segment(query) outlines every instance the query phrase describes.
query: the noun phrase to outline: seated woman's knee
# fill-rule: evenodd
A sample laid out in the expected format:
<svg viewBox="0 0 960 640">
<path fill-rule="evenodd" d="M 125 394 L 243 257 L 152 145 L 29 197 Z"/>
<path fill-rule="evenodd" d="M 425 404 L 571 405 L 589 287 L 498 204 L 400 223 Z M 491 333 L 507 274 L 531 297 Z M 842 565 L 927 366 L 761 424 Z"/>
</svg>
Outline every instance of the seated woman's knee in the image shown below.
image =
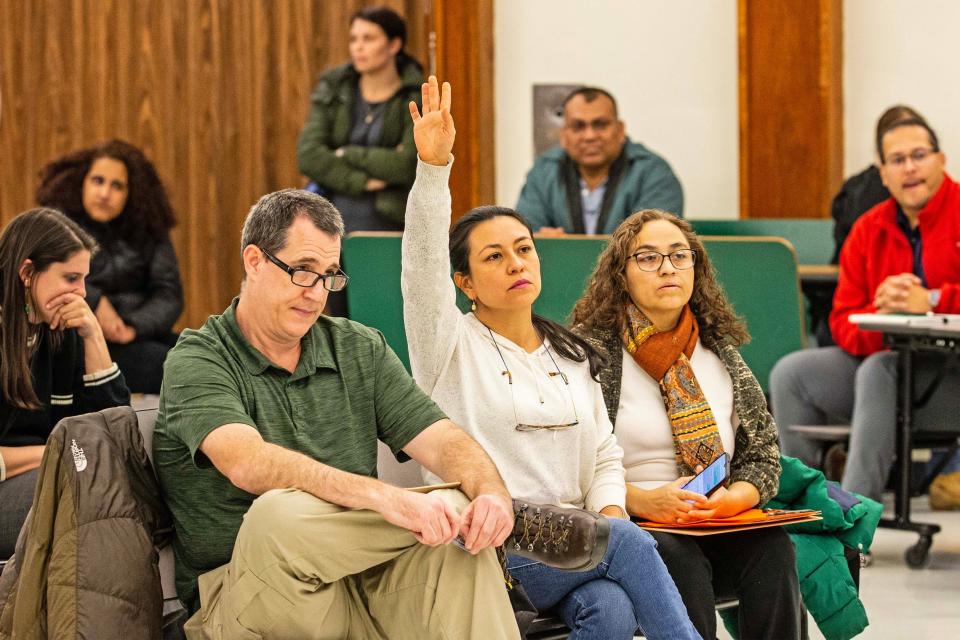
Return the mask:
<svg viewBox="0 0 960 640">
<path fill-rule="evenodd" d="M 618 638 L 632 637 L 639 627 L 631 598 L 618 583 L 605 579 L 597 579 L 585 584 L 571 592 L 561 601 L 560 608 L 566 622 L 577 628 L 592 630 L 591 637 Z"/>
<path fill-rule="evenodd" d="M 631 521 L 613 517 L 610 521 L 611 529 L 611 538 L 609 547 L 616 552 L 622 551 L 633 554 L 657 553 L 657 542 L 650 533 L 642 529 Z"/>
</svg>

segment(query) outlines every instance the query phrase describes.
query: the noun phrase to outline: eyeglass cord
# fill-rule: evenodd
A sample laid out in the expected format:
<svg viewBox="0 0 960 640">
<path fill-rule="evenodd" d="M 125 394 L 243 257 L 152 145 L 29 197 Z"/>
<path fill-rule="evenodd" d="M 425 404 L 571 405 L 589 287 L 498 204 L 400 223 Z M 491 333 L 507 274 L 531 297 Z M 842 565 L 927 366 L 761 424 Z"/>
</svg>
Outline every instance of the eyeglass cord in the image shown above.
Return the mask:
<svg viewBox="0 0 960 640">
<path fill-rule="evenodd" d="M 502 374 L 508 376 L 508 381 L 512 386 L 512 374 L 508 366 L 490 327 L 481 322 L 487 330 L 504 367 Z M 569 381 L 566 375 L 560 369 L 556 361 L 552 355 L 550 347 L 546 347 L 541 337 L 541 345 L 545 350 L 557 371 L 546 373 L 551 377 L 559 375 L 566 385 L 569 385 Z"/>
</svg>

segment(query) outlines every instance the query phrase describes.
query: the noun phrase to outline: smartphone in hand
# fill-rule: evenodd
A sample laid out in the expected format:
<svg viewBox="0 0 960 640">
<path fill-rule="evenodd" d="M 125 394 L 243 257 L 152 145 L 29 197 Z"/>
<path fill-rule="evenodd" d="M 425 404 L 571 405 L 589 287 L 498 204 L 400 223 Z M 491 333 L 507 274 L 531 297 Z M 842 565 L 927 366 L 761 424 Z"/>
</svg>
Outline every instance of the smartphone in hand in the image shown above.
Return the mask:
<svg viewBox="0 0 960 640">
<path fill-rule="evenodd" d="M 691 491 L 708 497 L 714 491 L 725 482 L 729 475 L 729 458 L 728 454 L 724 452 L 693 478 L 682 487 L 685 490 Z"/>
</svg>

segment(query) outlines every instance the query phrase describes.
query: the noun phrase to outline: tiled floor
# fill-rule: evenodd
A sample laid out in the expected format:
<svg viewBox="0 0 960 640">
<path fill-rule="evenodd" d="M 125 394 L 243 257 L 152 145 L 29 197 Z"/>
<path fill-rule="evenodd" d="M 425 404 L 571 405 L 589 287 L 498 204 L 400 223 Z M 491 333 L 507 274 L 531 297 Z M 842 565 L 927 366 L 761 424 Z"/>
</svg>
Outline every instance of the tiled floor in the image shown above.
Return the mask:
<svg viewBox="0 0 960 640">
<path fill-rule="evenodd" d="M 948 512 L 930 512 L 924 497 L 914 499 L 912 519 L 922 522 L 935 522 L 941 524 L 943 530 L 934 537 L 930 563 L 927 568 L 918 570 L 910 569 L 904 561 L 904 551 L 917 540 L 916 534 L 879 528 L 874 541 L 872 566 L 862 570 L 860 592 L 871 624 L 859 638 L 885 640 L 922 640 L 960 637 L 960 511 Z M 811 618 L 810 639 L 823 639 Z M 720 638 L 730 638 L 722 630 Z"/>
</svg>

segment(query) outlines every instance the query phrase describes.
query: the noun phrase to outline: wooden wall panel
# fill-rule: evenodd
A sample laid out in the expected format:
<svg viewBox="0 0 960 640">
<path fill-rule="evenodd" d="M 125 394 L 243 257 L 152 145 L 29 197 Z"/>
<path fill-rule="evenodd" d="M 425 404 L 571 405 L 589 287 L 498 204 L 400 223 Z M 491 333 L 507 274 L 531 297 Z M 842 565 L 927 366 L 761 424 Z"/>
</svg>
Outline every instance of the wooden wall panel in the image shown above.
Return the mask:
<svg viewBox="0 0 960 640">
<path fill-rule="evenodd" d="M 492 204 L 495 200 L 494 142 L 493 41 L 493 11 L 492 0 L 476 0 L 472 2 L 459 2 L 455 0 L 433 0 L 431 23 L 436 34 L 437 75 L 441 81 L 448 81 L 452 84 L 454 99 L 453 112 L 456 120 L 457 136 L 453 152 L 456 159 L 456 167 L 451 176 L 451 188 L 453 199 L 453 218 L 457 218 L 471 208 L 483 204 Z"/>
<path fill-rule="evenodd" d="M 741 217 L 828 217 L 831 200 L 842 182 L 843 140 L 842 115 L 842 0 L 738 0 L 740 150 L 740 187 Z"/>
<path fill-rule="evenodd" d="M 167 188 L 180 222 L 173 235 L 184 279 L 187 305 L 179 326 L 198 327 L 209 314 L 221 312 L 238 290 L 241 274 L 238 235 L 248 208 L 264 193 L 305 183 L 296 166 L 295 144 L 308 109 L 310 94 L 319 71 L 347 60 L 348 17 L 368 0 L 0 0 L 0 224 L 32 206 L 38 171 L 46 160 L 114 136 L 142 147 L 156 165 Z M 427 4 L 422 0 L 392 0 L 384 3 L 407 16 L 410 23 L 408 51 L 426 63 Z"/>
</svg>

